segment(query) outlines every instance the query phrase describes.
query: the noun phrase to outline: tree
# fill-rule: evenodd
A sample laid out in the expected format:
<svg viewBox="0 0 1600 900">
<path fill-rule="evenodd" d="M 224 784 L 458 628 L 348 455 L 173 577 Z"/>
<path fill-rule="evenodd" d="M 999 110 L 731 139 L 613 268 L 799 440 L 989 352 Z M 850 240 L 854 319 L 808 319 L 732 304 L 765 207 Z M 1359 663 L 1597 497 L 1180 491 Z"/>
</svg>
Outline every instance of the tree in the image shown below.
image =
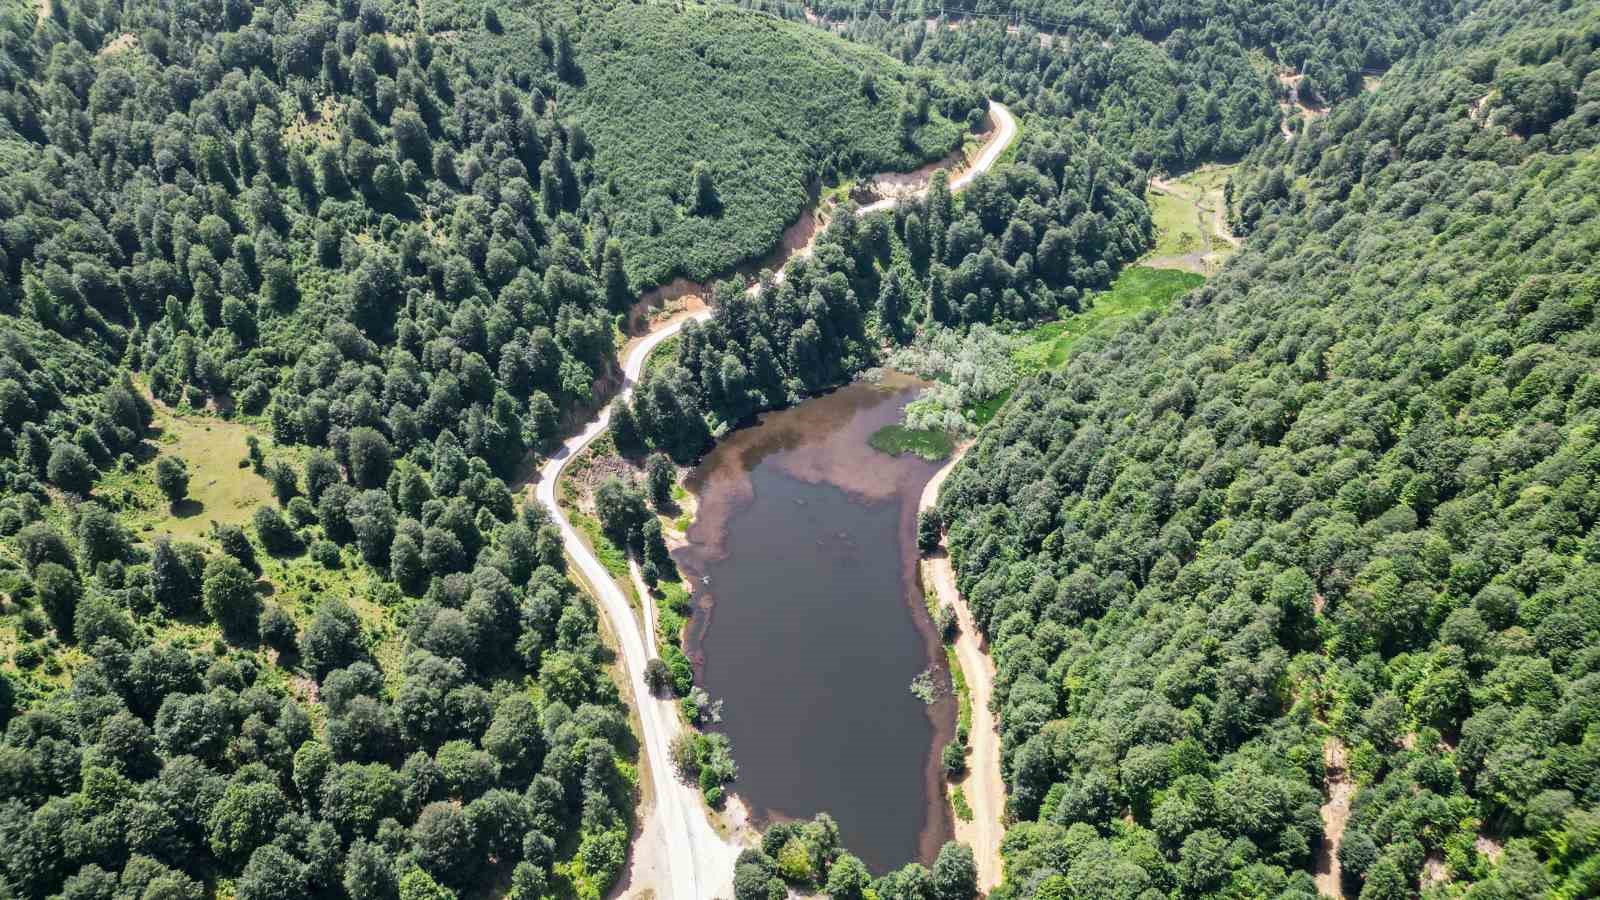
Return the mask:
<svg viewBox="0 0 1600 900">
<path fill-rule="evenodd" d="M 96 503 L 87 503 L 79 506 L 77 528 L 78 544 L 87 565 L 91 569 L 98 563 L 122 559 L 127 553 L 130 541 L 127 533 L 112 513 Z"/>
<path fill-rule="evenodd" d="M 637 543 L 639 529 L 650 514 L 637 487 L 614 476 L 607 479 L 595 492 L 596 510 L 607 536 L 618 545 L 632 546 Z"/>
<path fill-rule="evenodd" d="M 261 780 L 267 771 L 259 765 L 241 773 L 230 783 L 211 813 L 209 827 L 209 841 L 211 849 L 219 858 L 236 863 L 250 859 L 258 848 L 270 842 L 277 821 L 287 810 L 287 803 L 273 780 Z"/>
<path fill-rule="evenodd" d="M 262 546 L 271 554 L 282 555 L 297 553 L 301 546 L 299 537 L 275 507 L 259 506 L 252 515 L 252 522 Z"/>
<path fill-rule="evenodd" d="M 676 468 L 668 457 L 662 453 L 651 453 L 646 462 L 646 481 L 652 507 L 659 513 L 673 506 L 672 488 L 676 485 Z"/>
<path fill-rule="evenodd" d="M 275 498 L 280 505 L 285 505 L 293 498 L 299 494 L 298 482 L 297 477 L 292 467 L 282 460 L 277 460 L 266 467 L 265 474 L 272 488 Z"/>
<path fill-rule="evenodd" d="M 350 847 L 344 860 L 342 884 L 351 900 L 388 900 L 397 894 L 398 887 L 393 868 L 393 863 L 384 848 L 363 838 L 358 838 Z"/>
<path fill-rule="evenodd" d="M 82 587 L 76 574 L 57 563 L 52 561 L 41 563 L 34 573 L 34 587 L 41 604 L 53 627 L 62 640 L 70 640 L 74 632 L 74 624 L 78 603 L 82 596 Z"/>
<path fill-rule="evenodd" d="M 326 489 L 341 482 L 342 478 L 338 464 L 328 452 L 321 450 L 314 450 L 307 457 L 304 468 L 304 479 L 307 496 L 313 504 L 319 503 Z"/>
<path fill-rule="evenodd" d="M 190 562 L 198 562 L 199 555 L 190 545 L 178 545 L 165 538 L 158 538 L 154 543 L 151 556 L 151 593 L 154 600 L 170 614 L 181 615 L 194 610 L 199 604 L 199 570 Z"/>
<path fill-rule="evenodd" d="M 260 567 L 255 555 L 254 549 L 243 529 L 235 525 L 215 523 L 212 530 L 213 536 L 221 546 L 224 552 L 236 560 L 250 572 L 260 574 Z"/>
<path fill-rule="evenodd" d="M 436 802 L 425 806 L 410 830 L 418 861 L 428 871 L 436 874 L 448 884 L 466 882 L 473 856 L 473 833 L 462 807 L 446 802 Z"/>
<path fill-rule="evenodd" d="M 277 604 L 265 605 L 258 622 L 259 639 L 266 645 L 284 654 L 295 652 L 297 637 L 297 629 L 293 618 Z"/>
<path fill-rule="evenodd" d="M 932 868 L 936 900 L 971 900 L 977 895 L 977 875 L 974 857 L 970 847 L 951 841 L 942 847 Z"/>
<path fill-rule="evenodd" d="M 354 611 L 339 598 L 329 598 L 319 606 L 301 638 L 301 648 L 306 666 L 319 678 L 336 668 L 341 668 L 359 659 L 363 653 L 360 620 Z"/>
<path fill-rule="evenodd" d="M 704 161 L 696 161 L 691 168 L 690 174 L 692 197 L 691 215 L 714 216 L 721 212 L 721 202 L 710 165 Z"/>
<path fill-rule="evenodd" d="M 375 429 L 368 427 L 358 427 L 351 431 L 349 437 L 349 452 L 351 481 L 355 486 L 365 489 L 381 488 L 385 485 L 392 467 L 392 451 L 386 438 Z"/>
<path fill-rule="evenodd" d="M 492 721 L 482 740 L 483 749 L 496 759 L 505 773 L 525 775 L 536 771 L 543 760 L 545 749 L 544 736 L 540 726 L 538 707 L 530 696 L 518 693 L 507 697 L 498 704 Z"/>
<path fill-rule="evenodd" d="M 671 688 L 673 683 L 671 672 L 664 661 L 657 657 L 653 657 L 647 663 L 644 675 L 645 682 L 650 691 L 657 695 L 661 695 Z"/>
<path fill-rule="evenodd" d="M 223 556 L 214 558 L 206 563 L 202 590 L 204 607 L 211 618 L 219 624 L 225 637 L 232 643 L 244 643 L 255 639 L 260 606 L 260 601 L 255 591 L 254 577 L 232 557 Z"/>
<path fill-rule="evenodd" d="M 605 294 L 608 308 L 618 311 L 624 311 L 633 303 L 634 295 L 630 289 L 623 257 L 623 249 L 620 241 L 614 238 L 605 241 L 600 277 Z"/>
<path fill-rule="evenodd" d="M 942 519 L 936 507 L 933 507 L 919 511 L 917 523 L 918 545 L 925 554 L 933 552 L 937 548 L 942 537 Z"/>
<path fill-rule="evenodd" d="M 52 447 L 47 465 L 47 470 L 49 481 L 66 492 L 87 496 L 91 489 L 96 476 L 96 468 L 86 452 L 77 445 L 58 440 Z"/>
<path fill-rule="evenodd" d="M 871 883 L 871 876 L 860 859 L 846 852 L 838 858 L 829 869 L 825 890 L 833 900 L 864 900 Z"/>
<path fill-rule="evenodd" d="M 190 477 L 186 464 L 181 457 L 162 455 L 156 462 L 155 470 L 156 484 L 166 498 L 170 506 L 175 507 L 185 499 L 187 495 Z"/>
<path fill-rule="evenodd" d="M 644 451 L 644 443 L 634 411 L 628 402 L 620 400 L 613 404 L 610 427 L 615 445 L 620 453 L 628 457 L 635 457 Z"/>
<path fill-rule="evenodd" d="M 275 845 L 268 844 L 258 848 L 251 856 L 235 885 L 236 896 L 241 900 L 291 900 L 306 896 L 301 864 L 286 852 Z"/>
</svg>

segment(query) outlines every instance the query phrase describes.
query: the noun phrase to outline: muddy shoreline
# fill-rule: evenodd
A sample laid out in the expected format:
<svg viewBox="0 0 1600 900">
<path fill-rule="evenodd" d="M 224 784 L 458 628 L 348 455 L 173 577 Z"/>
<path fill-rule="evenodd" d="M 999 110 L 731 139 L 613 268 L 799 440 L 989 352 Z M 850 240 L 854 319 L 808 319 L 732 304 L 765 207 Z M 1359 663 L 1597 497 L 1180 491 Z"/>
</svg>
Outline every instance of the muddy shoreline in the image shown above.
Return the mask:
<svg viewBox="0 0 1600 900">
<path fill-rule="evenodd" d="M 892 516 L 899 567 L 890 577 L 897 584 L 905 610 L 900 616 L 902 630 L 908 618 L 913 635 L 901 633 L 919 646 L 923 667 L 932 667 L 941 684 L 949 684 L 948 660 L 924 603 L 916 541 L 916 513 L 922 489 L 939 466 L 911 456 L 892 458 L 870 448 L 866 440 L 879 426 L 897 420 L 904 403 L 915 397 L 921 381 L 892 373 L 879 384 L 854 383 L 761 418 L 757 425 L 738 430 L 718 443 L 684 483 L 699 504 L 696 519 L 687 532 L 687 543 L 672 552 L 693 593 L 695 609 L 684 641 L 700 683 L 706 682 L 707 636 L 718 628 L 718 597 L 711 574 L 729 561 L 730 532 L 748 526 L 742 519 L 760 499 L 756 481 L 777 475 L 804 484 L 838 489 L 854 503 L 873 506 Z M 939 750 L 954 737 L 957 710 L 954 697 L 948 694 L 921 709 L 930 739 L 920 750 L 922 824 L 915 837 L 916 857 L 930 865 L 943 843 L 954 836 L 954 822 L 944 785 Z M 779 808 L 762 797 L 760 784 L 745 790 L 737 781 L 733 786 L 760 825 L 826 811 L 840 818 L 848 848 L 864 858 L 875 871 L 903 865 L 909 859 L 890 859 L 877 840 L 871 846 L 853 847 L 847 824 L 854 810 Z M 887 686 L 901 702 L 918 703 L 910 693 L 908 680 Z M 794 777 L 804 781 L 830 780 L 828 773 L 805 769 L 803 763 Z M 864 560 L 882 564 L 882 548 L 860 548 Z M 830 664 L 849 666 L 849 654 L 842 651 Z M 846 770 L 835 775 L 847 782 L 861 774 Z M 817 732 L 824 734 L 838 723 L 819 722 Z M 783 716 L 782 709 L 761 710 L 763 716 Z M 817 535 L 819 544 L 842 535 Z M 736 739 L 734 759 L 744 762 Z M 841 705 L 853 702 L 850 698 L 836 698 Z"/>
</svg>

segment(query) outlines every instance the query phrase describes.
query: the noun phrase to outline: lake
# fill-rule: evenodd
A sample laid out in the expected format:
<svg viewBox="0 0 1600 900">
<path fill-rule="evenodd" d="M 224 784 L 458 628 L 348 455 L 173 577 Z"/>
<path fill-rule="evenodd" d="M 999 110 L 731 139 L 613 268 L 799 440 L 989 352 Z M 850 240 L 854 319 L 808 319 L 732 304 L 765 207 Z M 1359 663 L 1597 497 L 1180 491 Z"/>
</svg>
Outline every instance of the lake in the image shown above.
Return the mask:
<svg viewBox="0 0 1600 900">
<path fill-rule="evenodd" d="M 700 505 L 686 545 L 674 552 L 700 607 L 687 640 L 699 683 L 725 704 L 723 724 L 740 770 L 734 789 L 761 823 L 828 812 L 838 821 L 845 846 L 879 873 L 917 858 L 928 864 L 953 831 L 936 752 L 954 734 L 955 704 L 948 696 L 929 706 L 908 690 L 912 679 L 932 664 L 948 686 L 945 657 L 921 597 L 915 542 L 916 507 L 920 491 L 939 466 L 913 456 L 890 457 L 868 447 L 868 437 L 881 426 L 894 423 L 923 383 L 891 373 L 878 384 L 859 382 L 762 418 L 760 424 L 734 432 L 718 444 L 686 481 Z"/>
</svg>

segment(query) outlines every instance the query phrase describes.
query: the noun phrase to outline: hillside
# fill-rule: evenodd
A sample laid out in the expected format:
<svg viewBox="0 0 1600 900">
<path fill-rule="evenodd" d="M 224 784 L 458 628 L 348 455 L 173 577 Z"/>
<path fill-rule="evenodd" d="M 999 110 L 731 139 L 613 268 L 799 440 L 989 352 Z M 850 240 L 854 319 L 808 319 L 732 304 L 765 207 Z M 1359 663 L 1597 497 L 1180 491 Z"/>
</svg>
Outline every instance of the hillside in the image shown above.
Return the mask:
<svg viewBox="0 0 1600 900">
<path fill-rule="evenodd" d="M 588 22 L 576 48 L 583 74 L 567 108 L 596 146 L 595 181 L 608 187 L 600 203 L 612 233 L 622 240 L 633 282 L 649 287 L 679 274 L 703 281 L 774 247 L 781 233 L 812 200 L 809 189 L 822 177 L 832 181 L 858 174 L 913 169 L 925 161 L 943 158 L 960 146 L 970 112 L 982 109 L 981 97 L 923 74 L 919 79 L 883 55 L 791 22 L 720 6 L 626 5 Z M 697 211 L 691 169 L 702 162 L 716 190 L 712 208 Z"/>
<path fill-rule="evenodd" d="M 994 649 L 1011 810 L 1020 821 L 1005 839 L 1006 882 L 995 897 L 1135 897 L 1148 888 L 1185 895 L 1313 897 L 1318 886 L 1367 899 L 1473 885 L 1472 897 L 1586 896 L 1596 889 L 1599 720 L 1593 698 L 1600 615 L 1595 605 L 1597 485 L 1596 195 L 1600 6 L 1492 2 L 1293 142 L 1267 142 L 1236 179 L 1255 234 L 1220 274 L 1142 330 L 1126 330 L 1076 351 L 1065 369 L 1023 384 L 949 481 L 941 504 L 962 589 Z M 1326 799 L 1353 791 L 1348 821 Z"/>
<path fill-rule="evenodd" d="M 554 524 L 510 486 L 570 418 L 595 406 L 615 365 L 617 315 L 636 303 L 639 285 L 678 272 L 710 272 L 767 249 L 815 177 L 913 165 L 956 147 L 975 99 L 839 40 L 743 11 L 384 2 L 217 4 L 52 0 L 44 18 L 27 2 L 0 5 L 0 727 L 0 897 L 287 897 L 604 896 L 622 872 L 639 797 L 638 748 L 595 608 L 571 581 Z M 654 55 L 683 43 L 708 14 L 718 21 L 702 70 Z M 652 237 L 634 214 L 668 201 L 677 222 Z M 674 95 L 618 98 L 616 87 L 632 77 Z M 802 135 L 808 116 L 827 130 Z"/>
</svg>

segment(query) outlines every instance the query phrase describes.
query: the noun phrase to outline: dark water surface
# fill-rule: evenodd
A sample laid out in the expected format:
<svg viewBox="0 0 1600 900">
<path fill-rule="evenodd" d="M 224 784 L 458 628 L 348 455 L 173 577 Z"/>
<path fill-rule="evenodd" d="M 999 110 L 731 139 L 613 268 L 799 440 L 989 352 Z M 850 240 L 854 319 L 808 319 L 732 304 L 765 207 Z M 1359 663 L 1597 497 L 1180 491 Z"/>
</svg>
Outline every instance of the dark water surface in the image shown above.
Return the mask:
<svg viewBox="0 0 1600 900">
<path fill-rule="evenodd" d="M 955 708 L 948 698 L 928 707 L 908 690 L 913 677 L 932 664 L 944 671 L 944 659 L 922 601 L 916 563 L 915 512 L 920 491 L 938 466 L 912 456 L 891 457 L 870 449 L 866 440 L 878 427 L 895 422 L 920 383 L 892 374 L 880 385 L 859 383 L 763 418 L 760 425 L 730 434 L 691 475 L 688 484 L 701 504 L 686 547 L 674 553 L 702 609 L 688 641 L 701 685 L 725 702 L 724 725 L 740 769 L 734 788 L 762 822 L 828 812 L 837 818 L 845 845 L 878 873 L 917 858 L 928 863 L 952 832 L 935 750 L 953 735 Z"/>
</svg>

